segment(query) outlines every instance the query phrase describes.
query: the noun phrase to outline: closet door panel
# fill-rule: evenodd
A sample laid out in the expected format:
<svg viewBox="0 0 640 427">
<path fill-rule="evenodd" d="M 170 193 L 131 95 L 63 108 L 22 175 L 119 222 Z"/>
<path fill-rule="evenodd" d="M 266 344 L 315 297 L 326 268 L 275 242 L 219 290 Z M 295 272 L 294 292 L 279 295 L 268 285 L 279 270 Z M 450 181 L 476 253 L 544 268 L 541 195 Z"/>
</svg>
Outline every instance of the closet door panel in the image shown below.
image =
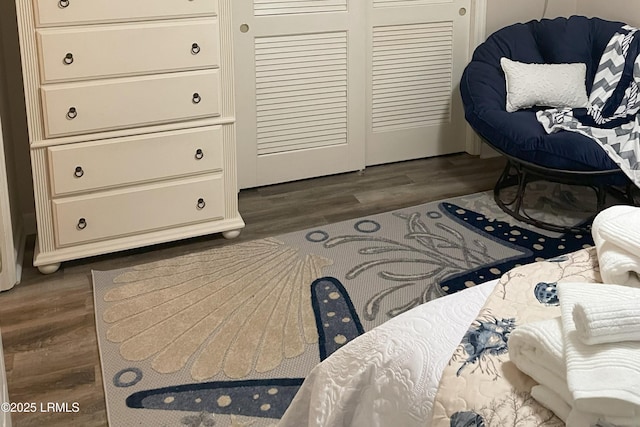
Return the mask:
<svg viewBox="0 0 640 427">
<path fill-rule="evenodd" d="M 242 188 L 360 169 L 364 166 L 465 151 L 464 121 L 458 90 L 458 83 L 469 53 L 470 0 L 311 0 L 254 0 L 234 3 L 235 56 L 237 67 L 236 91 L 238 104 L 239 180 Z"/>
<path fill-rule="evenodd" d="M 468 59 L 470 0 L 451 0 L 447 2 L 426 0 L 373 0 L 370 10 L 368 64 L 366 165 L 371 165 L 464 151 L 465 145 L 463 112 L 458 89 L 459 80 Z"/>
<path fill-rule="evenodd" d="M 333 0 L 300 1 L 296 0 L 256 0 L 252 2 L 234 2 L 234 13 L 236 37 L 236 82 L 240 187 L 250 187 L 360 169 L 364 168 L 364 69 L 360 66 L 364 60 L 364 28 L 361 17 L 365 10 L 362 3 Z"/>
</svg>

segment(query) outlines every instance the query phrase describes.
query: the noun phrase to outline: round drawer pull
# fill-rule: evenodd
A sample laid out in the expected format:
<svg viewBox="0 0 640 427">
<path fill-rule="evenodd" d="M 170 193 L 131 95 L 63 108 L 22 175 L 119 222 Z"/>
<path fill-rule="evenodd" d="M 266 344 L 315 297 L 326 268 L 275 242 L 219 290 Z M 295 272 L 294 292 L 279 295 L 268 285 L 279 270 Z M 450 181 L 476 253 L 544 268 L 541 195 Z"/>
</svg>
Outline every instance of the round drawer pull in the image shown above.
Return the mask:
<svg viewBox="0 0 640 427">
<path fill-rule="evenodd" d="M 206 205 L 205 200 L 203 198 L 199 198 L 197 202 L 197 207 L 199 210 L 204 209 L 204 208 Z"/>
<path fill-rule="evenodd" d="M 66 115 L 69 120 L 72 120 L 76 118 L 78 114 L 76 108 L 74 107 L 70 107 Z"/>
<path fill-rule="evenodd" d="M 191 52 L 193 55 L 197 55 L 201 50 L 201 48 L 197 43 L 193 43 L 191 47 Z"/>
<path fill-rule="evenodd" d="M 76 178 L 81 178 L 84 174 L 83 168 L 80 166 L 78 166 L 75 168 L 74 175 Z"/>
<path fill-rule="evenodd" d="M 67 53 L 64 58 L 62 62 L 66 65 L 70 65 L 74 62 L 74 58 L 72 53 Z"/>
<path fill-rule="evenodd" d="M 204 156 L 203 150 L 201 149 L 197 149 L 195 155 L 195 159 L 197 160 L 201 160 Z"/>
<path fill-rule="evenodd" d="M 194 93 L 192 97 L 192 101 L 194 104 L 198 104 L 200 103 L 202 99 L 199 93 Z"/>
<path fill-rule="evenodd" d="M 70 2 L 69 0 L 59 0 L 58 4 L 59 8 L 67 8 L 69 6 Z"/>
<path fill-rule="evenodd" d="M 84 230 L 87 226 L 87 222 L 85 218 L 81 218 L 78 220 L 77 229 L 80 230 Z"/>
</svg>

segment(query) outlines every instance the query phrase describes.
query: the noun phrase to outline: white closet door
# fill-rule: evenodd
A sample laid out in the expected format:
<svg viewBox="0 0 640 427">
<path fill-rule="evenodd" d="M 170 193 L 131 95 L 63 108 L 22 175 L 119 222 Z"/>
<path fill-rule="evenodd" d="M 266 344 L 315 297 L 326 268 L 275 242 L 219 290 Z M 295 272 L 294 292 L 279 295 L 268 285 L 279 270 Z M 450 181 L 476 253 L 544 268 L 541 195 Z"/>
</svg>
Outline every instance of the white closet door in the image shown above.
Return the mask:
<svg viewBox="0 0 640 427">
<path fill-rule="evenodd" d="M 364 142 L 365 138 L 366 56 L 366 3 L 362 0 L 233 0 L 238 162 L 238 180 L 240 188 L 256 186 L 362 169 L 365 161 Z"/>
<path fill-rule="evenodd" d="M 8 290 L 14 286 L 18 280 L 18 273 L 16 263 L 17 256 L 14 238 L 14 230 L 11 221 L 10 199 L 9 192 L 5 159 L 5 152 L 2 129 L 2 122 L 0 119 L 0 291 Z M 0 79 L 3 79 L 2 74 L 0 74 Z M 0 95 L 3 93 L 0 88 Z M 3 80 L 0 80 L 1 85 Z"/>
<path fill-rule="evenodd" d="M 368 22 L 367 123 L 366 164 L 371 165 L 465 151 L 465 125 L 458 87 L 461 75 L 469 57 L 470 0 L 367 0 L 370 18 Z"/>
</svg>

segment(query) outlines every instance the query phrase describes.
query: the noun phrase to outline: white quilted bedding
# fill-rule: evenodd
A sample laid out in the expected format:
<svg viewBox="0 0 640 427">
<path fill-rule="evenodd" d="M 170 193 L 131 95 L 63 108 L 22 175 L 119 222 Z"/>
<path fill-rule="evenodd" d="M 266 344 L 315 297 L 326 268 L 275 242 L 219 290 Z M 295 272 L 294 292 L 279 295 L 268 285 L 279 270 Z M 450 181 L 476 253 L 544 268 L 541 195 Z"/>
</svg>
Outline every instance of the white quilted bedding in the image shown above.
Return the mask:
<svg viewBox="0 0 640 427">
<path fill-rule="evenodd" d="M 406 427 L 429 427 L 431 419 L 433 403 L 442 373 L 469 326 L 476 317 L 495 286 L 496 280 L 429 302 L 388 321 L 354 340 L 322 362 L 310 373 L 280 422 L 278 427 L 377 427 L 396 425 Z"/>
</svg>

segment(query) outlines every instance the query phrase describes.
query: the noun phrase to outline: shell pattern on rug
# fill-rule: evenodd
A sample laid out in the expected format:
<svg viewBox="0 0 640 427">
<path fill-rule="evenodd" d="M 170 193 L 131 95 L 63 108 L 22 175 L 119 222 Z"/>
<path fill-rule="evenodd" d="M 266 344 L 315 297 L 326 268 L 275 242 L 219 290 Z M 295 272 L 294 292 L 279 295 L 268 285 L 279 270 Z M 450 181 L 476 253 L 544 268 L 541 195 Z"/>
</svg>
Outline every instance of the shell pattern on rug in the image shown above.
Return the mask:
<svg viewBox="0 0 640 427">
<path fill-rule="evenodd" d="M 121 285 L 105 294 L 104 301 L 112 303 L 104 312 L 103 320 L 111 325 L 107 332 L 107 339 L 119 344 L 122 357 L 131 361 L 151 360 L 151 366 L 159 373 L 174 373 L 190 364 L 191 377 L 199 382 L 223 372 L 228 378 L 237 379 L 246 377 L 252 372 L 264 373 L 276 369 L 285 359 L 302 355 L 307 345 L 318 343 L 318 334 L 311 302 L 310 285 L 332 261 L 316 255 L 301 257 L 297 249 L 289 247 L 273 238 L 232 245 L 139 266 L 116 277 L 113 282 Z"/>
</svg>

